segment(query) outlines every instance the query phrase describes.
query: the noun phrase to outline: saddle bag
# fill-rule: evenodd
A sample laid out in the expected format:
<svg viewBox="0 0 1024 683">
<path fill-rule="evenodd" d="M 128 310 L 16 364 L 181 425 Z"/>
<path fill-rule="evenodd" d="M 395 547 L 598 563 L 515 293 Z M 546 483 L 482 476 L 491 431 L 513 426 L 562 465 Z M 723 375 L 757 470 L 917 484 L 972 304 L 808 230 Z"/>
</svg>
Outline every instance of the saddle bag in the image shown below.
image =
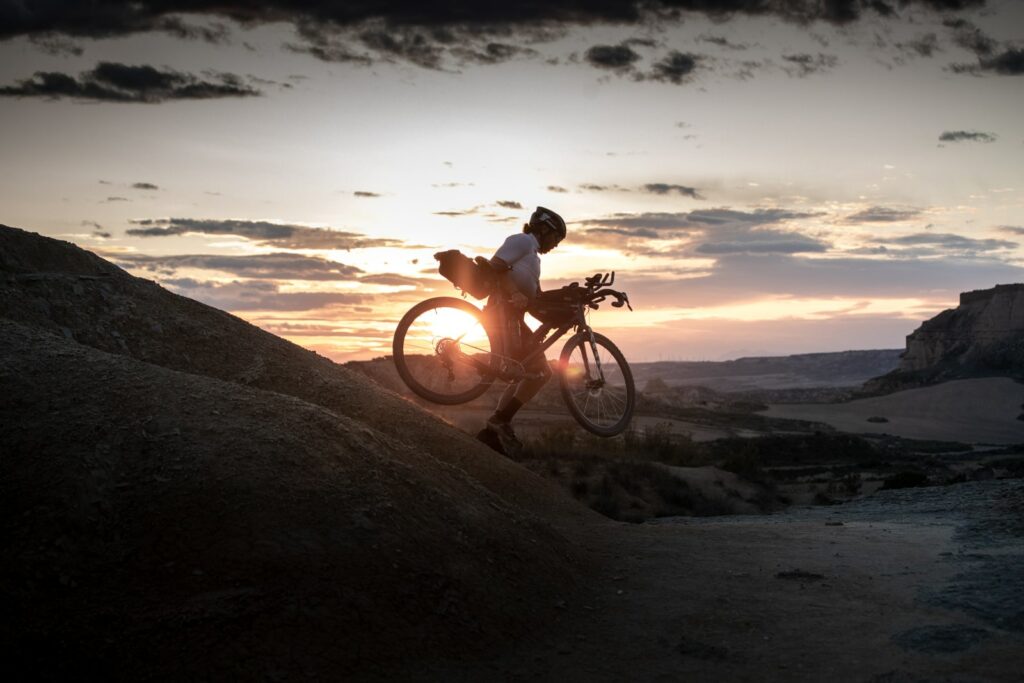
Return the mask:
<svg viewBox="0 0 1024 683">
<path fill-rule="evenodd" d="M 472 260 L 457 250 L 449 250 L 433 254 L 435 258 L 439 263 L 439 273 L 448 280 L 457 288 L 477 299 L 485 299 L 494 292 L 497 284 L 496 275 L 487 262 L 482 256 Z"/>
</svg>

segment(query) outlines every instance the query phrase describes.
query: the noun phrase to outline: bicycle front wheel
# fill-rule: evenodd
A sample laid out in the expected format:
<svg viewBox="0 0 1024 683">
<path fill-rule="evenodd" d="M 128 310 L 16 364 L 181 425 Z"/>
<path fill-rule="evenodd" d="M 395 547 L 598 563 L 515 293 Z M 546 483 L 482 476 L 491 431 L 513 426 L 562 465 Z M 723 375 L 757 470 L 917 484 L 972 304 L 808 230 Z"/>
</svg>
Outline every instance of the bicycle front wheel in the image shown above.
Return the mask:
<svg viewBox="0 0 1024 683">
<path fill-rule="evenodd" d="M 491 338 L 484 324 L 483 312 L 469 302 L 451 297 L 440 297 L 421 302 L 408 311 L 398 324 L 393 341 L 393 358 L 400 378 L 415 394 L 434 403 L 450 405 L 464 403 L 480 396 L 491 386 L 497 373 L 493 371 L 499 362 L 499 355 L 492 350 Z"/>
<path fill-rule="evenodd" d="M 608 339 L 602 335 L 584 330 L 571 337 L 562 349 L 559 365 L 561 393 L 570 413 L 584 429 L 601 437 L 612 437 L 624 431 L 630 422 L 635 406 L 635 388 L 632 373 L 621 351 Z"/>
</svg>

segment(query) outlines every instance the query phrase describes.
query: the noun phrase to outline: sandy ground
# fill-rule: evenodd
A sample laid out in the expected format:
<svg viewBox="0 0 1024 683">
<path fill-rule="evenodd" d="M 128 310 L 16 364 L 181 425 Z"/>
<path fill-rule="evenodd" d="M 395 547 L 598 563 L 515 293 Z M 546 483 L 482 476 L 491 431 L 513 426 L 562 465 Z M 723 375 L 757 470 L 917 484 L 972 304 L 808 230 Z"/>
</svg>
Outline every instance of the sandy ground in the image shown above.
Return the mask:
<svg viewBox="0 0 1024 683">
<path fill-rule="evenodd" d="M 933 386 L 903 391 L 884 396 L 856 400 L 841 404 L 773 405 L 761 414 L 770 417 L 797 419 L 824 422 L 842 431 L 857 433 L 885 433 L 908 438 L 992 444 L 1012 444 L 1024 442 L 1024 422 L 1016 418 L 1024 412 L 1024 385 L 1007 378 L 985 378 L 953 381 Z M 887 422 L 867 422 L 869 417 L 885 417 Z"/>
<path fill-rule="evenodd" d="M 657 427 L 667 423 L 673 433 L 689 435 L 694 441 L 702 442 L 731 437 L 745 437 L 756 436 L 757 432 L 745 429 L 731 429 L 706 425 L 693 422 L 654 416 L 636 415 L 630 425 L 638 430 Z M 579 428 L 567 410 L 562 406 L 558 412 L 553 412 L 523 408 L 516 417 L 515 425 L 518 434 L 528 438 L 546 428 L 558 425 L 565 425 L 575 429 Z M 468 433 L 474 433 L 483 426 L 494 409 L 487 407 L 472 406 L 468 407 L 427 406 L 426 409 L 440 416 L 451 424 Z"/>
<path fill-rule="evenodd" d="M 426 662 L 418 672 L 403 671 L 401 675 L 415 680 L 670 681 L 693 680 L 766 681 L 1020 681 L 1024 634 L 1024 548 L 1020 522 L 1006 529 L 1007 515 L 1019 514 L 1024 497 L 1024 484 L 1013 480 L 892 492 L 846 506 L 797 510 L 771 517 L 673 518 L 656 525 L 594 525 L 583 542 L 607 567 L 581 594 L 567 597 L 556 622 L 533 638 L 514 643 L 491 658 L 467 662 Z"/>
</svg>

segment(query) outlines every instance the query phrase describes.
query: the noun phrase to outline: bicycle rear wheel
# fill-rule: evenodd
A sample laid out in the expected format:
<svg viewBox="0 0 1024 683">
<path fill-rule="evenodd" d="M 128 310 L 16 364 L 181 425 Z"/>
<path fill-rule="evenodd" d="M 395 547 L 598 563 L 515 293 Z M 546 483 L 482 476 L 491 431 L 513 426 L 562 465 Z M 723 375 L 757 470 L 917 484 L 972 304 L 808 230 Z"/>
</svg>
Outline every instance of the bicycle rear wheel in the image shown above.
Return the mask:
<svg viewBox="0 0 1024 683">
<path fill-rule="evenodd" d="M 635 388 L 632 373 L 621 351 L 608 339 L 602 335 L 593 332 L 593 343 L 589 331 L 581 331 L 568 340 L 561 352 L 559 365 L 561 393 L 570 413 L 584 429 L 601 437 L 612 437 L 624 431 L 630 422 L 635 406 Z"/>
<path fill-rule="evenodd" d="M 434 403 L 450 405 L 464 403 L 480 396 L 490 387 L 495 378 L 499 357 L 492 349 L 491 337 L 484 324 L 482 311 L 469 302 L 451 297 L 440 297 L 421 302 L 408 311 L 398 324 L 393 341 L 393 358 L 400 377 L 415 394 Z"/>
</svg>

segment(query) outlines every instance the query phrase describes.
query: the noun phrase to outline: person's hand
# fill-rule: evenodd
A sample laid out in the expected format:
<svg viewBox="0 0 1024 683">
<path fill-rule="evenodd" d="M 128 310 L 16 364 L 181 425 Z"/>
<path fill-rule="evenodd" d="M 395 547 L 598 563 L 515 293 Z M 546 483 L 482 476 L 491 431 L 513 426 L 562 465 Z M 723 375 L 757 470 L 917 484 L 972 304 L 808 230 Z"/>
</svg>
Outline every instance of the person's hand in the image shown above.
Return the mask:
<svg viewBox="0 0 1024 683">
<path fill-rule="evenodd" d="M 512 307 L 518 310 L 525 310 L 529 303 L 529 299 L 525 295 L 518 291 L 516 291 L 509 294 L 508 301 Z"/>
</svg>

